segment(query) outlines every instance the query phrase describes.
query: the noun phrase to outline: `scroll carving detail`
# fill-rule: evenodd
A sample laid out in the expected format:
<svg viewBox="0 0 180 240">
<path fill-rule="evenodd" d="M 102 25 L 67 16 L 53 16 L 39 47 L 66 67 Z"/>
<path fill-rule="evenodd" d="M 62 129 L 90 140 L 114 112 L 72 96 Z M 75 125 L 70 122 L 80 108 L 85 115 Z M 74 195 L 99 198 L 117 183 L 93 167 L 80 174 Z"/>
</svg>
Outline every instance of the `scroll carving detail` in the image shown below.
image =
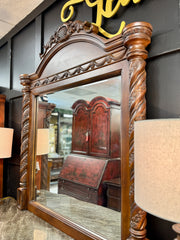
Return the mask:
<svg viewBox="0 0 180 240">
<path fill-rule="evenodd" d="M 123 60 L 123 58 L 125 55 L 125 49 L 120 52 L 121 53 L 117 52 L 112 54 L 108 54 L 108 55 L 102 57 L 86 63 L 75 67 L 71 69 L 61 72 L 55 74 L 50 77 L 39 79 L 32 84 L 32 88 L 35 88 L 44 85 L 46 85 L 63 80 L 68 78 L 94 70 L 107 65 L 110 64 Z"/>
<path fill-rule="evenodd" d="M 81 32 L 79 31 L 83 30 L 88 33 L 94 32 L 97 33 L 99 28 L 91 23 L 87 22 L 88 21 L 82 22 L 77 20 L 77 21 L 72 22 L 72 21 L 65 23 L 61 26 L 59 27 L 57 31 L 55 31 L 54 35 L 51 36 L 49 41 L 44 47 L 44 53 L 42 54 L 40 54 L 40 58 L 42 59 L 50 49 L 52 46 L 56 44 L 64 41 L 68 39 L 72 34 L 76 32 Z"/>
</svg>

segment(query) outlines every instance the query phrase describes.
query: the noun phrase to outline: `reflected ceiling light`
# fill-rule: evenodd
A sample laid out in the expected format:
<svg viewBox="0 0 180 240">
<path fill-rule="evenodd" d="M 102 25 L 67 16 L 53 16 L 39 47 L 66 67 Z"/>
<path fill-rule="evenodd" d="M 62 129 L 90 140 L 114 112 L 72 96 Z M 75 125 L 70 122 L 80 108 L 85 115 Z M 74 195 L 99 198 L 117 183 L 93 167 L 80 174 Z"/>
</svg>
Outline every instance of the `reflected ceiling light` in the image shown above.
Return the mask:
<svg viewBox="0 0 180 240">
<path fill-rule="evenodd" d="M 63 117 L 66 118 L 72 118 L 73 117 L 72 114 L 63 114 Z"/>
<path fill-rule="evenodd" d="M 54 112 L 50 114 L 53 116 L 58 116 L 58 112 Z"/>
</svg>

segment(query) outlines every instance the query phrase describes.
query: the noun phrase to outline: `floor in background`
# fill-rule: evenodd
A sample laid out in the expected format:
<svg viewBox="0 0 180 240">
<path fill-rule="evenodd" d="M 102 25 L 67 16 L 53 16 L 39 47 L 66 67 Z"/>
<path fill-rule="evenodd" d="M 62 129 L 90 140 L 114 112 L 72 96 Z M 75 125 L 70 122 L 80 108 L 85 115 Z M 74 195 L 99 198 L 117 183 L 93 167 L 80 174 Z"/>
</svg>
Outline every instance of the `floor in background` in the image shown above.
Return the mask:
<svg viewBox="0 0 180 240">
<path fill-rule="evenodd" d="M 50 184 L 50 192 L 52 193 L 56 193 L 57 195 L 58 191 L 58 182 L 56 181 L 51 181 Z"/>
<path fill-rule="evenodd" d="M 0 240 L 71 240 L 73 239 L 60 231 L 28 211 L 22 211 L 17 208 L 17 202 L 12 198 L 6 198 L 4 199 L 0 199 Z"/>
</svg>

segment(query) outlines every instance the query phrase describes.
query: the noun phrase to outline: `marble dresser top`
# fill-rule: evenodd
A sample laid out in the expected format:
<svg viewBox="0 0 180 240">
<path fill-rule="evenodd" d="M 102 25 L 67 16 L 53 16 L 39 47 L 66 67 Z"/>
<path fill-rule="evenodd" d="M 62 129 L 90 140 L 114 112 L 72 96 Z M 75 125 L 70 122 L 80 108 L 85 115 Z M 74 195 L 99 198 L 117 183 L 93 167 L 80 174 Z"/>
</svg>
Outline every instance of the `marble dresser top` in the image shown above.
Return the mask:
<svg viewBox="0 0 180 240">
<path fill-rule="evenodd" d="M 103 237 L 109 240 L 115 240 L 120 239 L 121 233 L 121 213 L 117 211 L 98 205 L 87 202 L 82 201 L 72 197 L 62 194 L 55 194 L 45 190 L 40 190 L 39 196 L 37 198 L 38 202 L 63 216 L 80 225 L 88 230 L 92 231 L 98 235 Z"/>
<path fill-rule="evenodd" d="M 0 240 L 73 240 L 73 239 L 44 221 L 28 211 L 22 211 L 17 208 L 17 202 L 12 198 L 6 198 L 4 199 L 0 199 Z"/>
</svg>

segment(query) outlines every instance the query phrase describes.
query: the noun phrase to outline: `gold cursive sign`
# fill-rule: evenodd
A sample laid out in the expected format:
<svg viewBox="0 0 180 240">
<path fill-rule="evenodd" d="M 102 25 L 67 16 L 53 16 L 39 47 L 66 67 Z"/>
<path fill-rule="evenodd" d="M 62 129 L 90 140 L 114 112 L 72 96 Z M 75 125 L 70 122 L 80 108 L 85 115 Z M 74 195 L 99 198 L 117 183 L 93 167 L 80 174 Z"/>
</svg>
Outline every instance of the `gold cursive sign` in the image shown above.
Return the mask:
<svg viewBox="0 0 180 240">
<path fill-rule="evenodd" d="M 96 18 L 96 22 L 92 24 L 98 26 L 99 32 L 103 34 L 105 36 L 109 38 L 110 38 L 117 35 L 121 33 L 125 25 L 125 21 L 122 21 L 120 25 L 120 27 L 117 33 L 113 34 L 111 34 L 105 31 L 101 26 L 103 17 L 108 18 L 110 18 L 114 16 L 117 12 L 121 5 L 122 7 L 127 6 L 130 2 L 131 0 L 117 0 L 115 5 L 113 7 L 113 1 L 115 0 L 106 0 L 105 4 L 104 5 L 104 0 L 96 0 L 93 2 L 92 2 L 89 0 L 70 0 L 65 3 L 61 11 L 61 20 L 64 22 L 66 22 L 72 18 L 74 12 L 74 8 L 73 5 L 83 2 L 86 2 L 87 5 L 92 8 L 96 6 L 97 8 Z M 139 3 L 142 0 L 132 0 L 135 4 Z M 68 16 L 66 17 L 64 17 L 67 10 L 68 10 Z"/>
</svg>

